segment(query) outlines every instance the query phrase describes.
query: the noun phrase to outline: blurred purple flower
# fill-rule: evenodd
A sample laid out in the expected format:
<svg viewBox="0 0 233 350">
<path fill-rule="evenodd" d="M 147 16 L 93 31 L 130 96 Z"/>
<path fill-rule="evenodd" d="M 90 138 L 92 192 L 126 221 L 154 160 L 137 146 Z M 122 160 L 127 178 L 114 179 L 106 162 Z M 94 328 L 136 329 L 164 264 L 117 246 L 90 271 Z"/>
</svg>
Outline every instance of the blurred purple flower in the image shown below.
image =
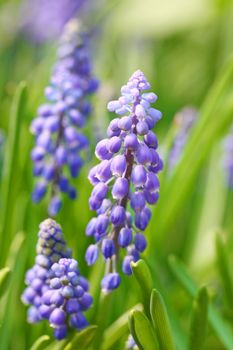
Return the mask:
<svg viewBox="0 0 233 350">
<path fill-rule="evenodd" d="M 230 133 L 225 138 L 223 142 L 223 164 L 227 177 L 227 183 L 229 188 L 233 188 L 233 128 L 232 128 Z"/>
<path fill-rule="evenodd" d="M 38 114 L 31 124 L 31 131 L 35 136 L 36 140 L 36 144 L 31 153 L 31 157 L 34 163 L 34 176 L 40 178 L 35 187 L 32 196 L 33 202 L 39 202 L 44 196 L 50 184 L 51 192 L 52 197 L 49 208 L 49 213 L 52 217 L 57 214 L 61 207 L 61 192 L 65 193 L 73 200 L 76 196 L 76 191 L 70 184 L 69 177 L 76 178 L 78 175 L 83 163 L 80 152 L 88 147 L 88 140 L 79 130 L 83 128 L 91 111 L 91 105 L 88 99 L 89 95 L 95 92 L 98 86 L 97 80 L 93 77 L 90 58 L 88 35 L 80 31 L 78 22 L 73 21 L 68 24 L 57 53 L 58 61 L 53 70 L 49 85 L 45 90 L 45 95 L 48 102 L 38 108 Z"/>
<path fill-rule="evenodd" d="M 21 11 L 22 20 L 23 24 L 22 24 L 24 32 L 26 32 L 27 36 L 37 43 L 41 43 L 45 41 L 50 41 L 58 38 L 62 32 L 65 25 L 68 21 L 76 16 L 81 10 L 88 0 L 24 0 Z"/>
<path fill-rule="evenodd" d="M 120 116 L 111 121 L 107 131 L 108 138 L 101 140 L 96 146 L 95 153 L 101 162 L 89 171 L 89 179 L 94 187 L 89 200 L 90 209 L 97 211 L 97 218 L 92 218 L 87 226 L 86 235 L 95 237 L 95 245 L 90 245 L 86 252 L 86 261 L 90 266 L 98 259 L 98 250 L 100 249 L 108 265 L 107 272 L 101 283 L 103 291 L 107 292 L 118 287 L 120 283 L 120 277 L 116 270 L 116 258 L 119 254 L 120 247 L 127 249 L 122 265 L 122 269 L 125 274 L 131 274 L 130 262 L 139 260 L 140 254 L 146 247 L 146 240 L 142 233 L 149 223 L 152 214 L 147 204 L 155 204 L 159 196 L 159 181 L 156 174 L 162 169 L 162 162 L 157 152 L 158 143 L 157 138 L 152 130 L 161 117 L 161 112 L 151 107 L 151 103 L 157 101 L 157 96 L 151 92 L 145 92 L 151 88 L 143 73 L 139 70 L 132 75 L 127 84 L 121 88 L 121 97 L 117 100 L 109 102 L 108 107 L 109 111 L 114 112 Z"/>
<path fill-rule="evenodd" d="M 169 172 L 171 172 L 173 168 L 177 165 L 181 157 L 184 148 L 188 139 L 189 134 L 197 118 L 197 112 L 195 108 L 189 107 L 185 107 L 176 114 L 174 118 L 175 123 L 178 129 L 178 131 L 175 138 L 171 149 L 170 152 L 168 160 L 168 168 Z"/>
</svg>

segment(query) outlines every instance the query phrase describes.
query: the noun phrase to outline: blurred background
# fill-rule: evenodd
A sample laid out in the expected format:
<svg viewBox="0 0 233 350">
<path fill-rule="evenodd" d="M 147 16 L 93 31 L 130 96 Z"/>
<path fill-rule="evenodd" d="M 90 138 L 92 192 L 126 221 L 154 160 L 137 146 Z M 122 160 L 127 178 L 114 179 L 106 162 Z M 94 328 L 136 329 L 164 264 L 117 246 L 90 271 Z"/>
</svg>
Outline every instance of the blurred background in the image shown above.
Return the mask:
<svg viewBox="0 0 233 350">
<path fill-rule="evenodd" d="M 161 186 L 159 203 L 153 210 L 153 216 L 146 234 L 149 243 L 145 258 L 151 269 L 155 285 L 162 291 L 172 316 L 178 347 L 182 350 L 188 325 L 192 301 L 173 276 L 166 261 L 170 253 L 176 255 L 185 263 L 190 275 L 199 285 L 206 284 L 213 302 L 233 333 L 233 291 L 227 292 L 232 285 L 222 272 L 222 260 L 232 267 L 233 259 L 233 193 L 228 181 L 229 175 L 226 168 L 226 157 L 233 157 L 233 147 L 224 146 L 224 138 L 230 134 L 233 117 L 233 6 L 232 0 L 98 0 L 94 1 L 76 0 L 41 0 L 9 1 L 0 0 L 0 9 L 0 202 L 2 266 L 10 266 L 13 270 L 8 292 L 1 301 L 0 316 L 1 320 L 0 337 L 1 350 L 29 349 L 39 335 L 50 332 L 45 325 L 28 326 L 26 322 L 26 310 L 19 300 L 24 287 L 24 276 L 26 269 L 33 265 L 39 223 L 47 217 L 47 198 L 39 206 L 31 203 L 31 192 L 33 187 L 32 166 L 30 159 L 30 151 L 33 145 L 33 138 L 28 129 L 40 104 L 44 99 L 44 90 L 49 80 L 51 70 L 55 62 L 57 44 L 65 23 L 74 16 L 81 17 L 92 36 L 92 57 L 95 76 L 100 80 L 100 88 L 93 100 L 93 111 L 86 130 L 91 142 L 91 150 L 86 156 L 86 164 L 75 183 L 79 196 L 75 202 L 66 199 L 57 220 L 61 225 L 68 243 L 79 262 L 82 273 L 91 279 L 93 295 L 99 296 L 98 284 L 101 267 L 87 268 L 83 258 L 85 250 L 90 242 L 85 236 L 85 227 L 92 214 L 88 208 L 88 198 L 92 189 L 87 179 L 88 170 L 96 162 L 93 152 L 95 144 L 103 135 L 112 116 L 105 110 L 108 100 L 119 96 L 120 88 L 137 68 L 144 72 L 158 97 L 156 108 L 162 111 L 163 117 L 156 129 L 159 140 L 160 153 L 164 161 L 164 170 L 160 176 Z M 136 293 L 131 293 L 133 281 L 129 278 L 122 276 L 123 284 L 114 294 L 114 306 L 106 317 L 105 324 L 109 324 L 140 299 Z M 195 121 L 188 130 L 181 144 L 178 160 L 169 166 L 170 153 L 187 117 L 178 116 L 195 112 Z M 20 81 L 26 81 L 28 89 L 16 126 L 15 121 L 15 105 L 12 101 Z M 204 349 L 216 350 L 228 348 L 210 327 Z M 221 240 L 225 256 L 220 258 L 216 244 L 216 237 Z M 111 349 L 123 349 L 127 334 Z M 95 304 L 89 318 L 94 324 L 96 308 Z"/>
</svg>

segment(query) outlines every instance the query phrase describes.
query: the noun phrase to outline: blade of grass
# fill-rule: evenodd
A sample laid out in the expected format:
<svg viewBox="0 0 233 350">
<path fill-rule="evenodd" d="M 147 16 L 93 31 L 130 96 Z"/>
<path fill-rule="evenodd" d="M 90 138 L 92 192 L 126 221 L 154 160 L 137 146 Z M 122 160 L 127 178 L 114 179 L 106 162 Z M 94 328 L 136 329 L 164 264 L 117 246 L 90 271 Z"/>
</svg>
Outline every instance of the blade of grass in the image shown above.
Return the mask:
<svg viewBox="0 0 233 350">
<path fill-rule="evenodd" d="M 216 335 L 225 347 L 229 350 L 233 350 L 233 334 L 228 324 L 224 321 L 219 313 L 210 302 L 209 307 L 208 320 Z M 169 260 L 169 265 L 172 273 L 187 292 L 190 296 L 194 298 L 198 290 L 197 286 L 187 272 L 184 264 L 179 261 L 176 257 L 170 255 Z"/>
<path fill-rule="evenodd" d="M 197 296 L 194 301 L 191 322 L 189 335 L 188 350 L 191 350 L 202 349 L 204 341 L 206 336 L 208 317 L 208 296 L 206 287 L 202 287 L 199 291 Z"/>
<path fill-rule="evenodd" d="M 175 350 L 176 348 L 173 338 L 169 319 L 164 301 L 160 293 L 155 289 L 154 289 L 151 294 L 150 305 L 150 310 L 152 321 L 158 337 L 161 350 Z"/>
</svg>

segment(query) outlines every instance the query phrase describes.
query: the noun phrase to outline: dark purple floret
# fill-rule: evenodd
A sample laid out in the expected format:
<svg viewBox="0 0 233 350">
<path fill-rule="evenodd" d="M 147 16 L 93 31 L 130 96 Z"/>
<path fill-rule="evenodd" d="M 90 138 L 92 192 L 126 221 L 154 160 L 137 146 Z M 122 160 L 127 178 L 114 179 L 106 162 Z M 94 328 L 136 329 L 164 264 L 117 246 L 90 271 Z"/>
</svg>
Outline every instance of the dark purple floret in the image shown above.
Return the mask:
<svg viewBox="0 0 233 350">
<path fill-rule="evenodd" d="M 88 147 L 88 140 L 82 133 L 81 129 L 85 126 L 88 117 L 91 111 L 91 107 L 88 97 L 96 91 L 98 85 L 97 80 L 93 77 L 90 58 L 89 41 L 88 35 L 80 31 L 79 24 L 74 21 L 68 24 L 57 53 L 58 59 L 53 71 L 50 81 L 50 85 L 46 88 L 45 93 L 47 103 L 41 106 L 38 110 L 38 114 L 31 124 L 31 131 L 35 136 L 35 146 L 31 153 L 31 157 L 34 163 L 34 176 L 40 178 L 35 186 L 32 196 L 33 201 L 37 203 L 43 198 L 49 189 L 51 200 L 48 210 L 51 216 L 55 216 L 61 208 L 62 204 L 62 194 L 64 193 L 71 199 L 76 199 L 76 191 L 71 183 L 71 179 L 77 177 L 83 165 L 83 161 L 81 157 L 82 151 Z M 115 148 L 116 144 L 111 147 Z"/>
<path fill-rule="evenodd" d="M 151 92 L 145 92 L 151 88 L 144 75 L 141 71 L 136 71 L 125 86 L 121 90 L 121 97 L 117 100 L 109 102 L 108 107 L 109 111 L 114 112 L 120 116 L 111 121 L 107 130 L 107 138 L 102 140 L 97 144 L 95 154 L 101 162 L 89 171 L 89 179 L 94 187 L 89 200 L 90 209 L 95 210 L 97 214 L 97 218 L 92 218 L 87 226 L 86 234 L 94 238 L 95 244 L 90 245 L 86 253 L 86 260 L 89 265 L 94 264 L 98 257 L 99 249 L 107 263 L 107 273 L 102 282 L 102 289 L 107 292 L 117 288 L 120 283 L 120 277 L 116 270 L 117 260 L 120 248 L 126 248 L 126 255 L 122 264 L 122 271 L 128 275 L 132 273 L 130 263 L 139 259 L 140 255 L 146 248 L 146 240 L 143 233 L 149 223 L 151 216 L 151 212 L 148 205 L 156 203 L 159 197 L 159 181 L 156 174 L 162 169 L 162 162 L 157 151 L 158 143 L 157 138 L 152 129 L 161 117 L 161 112 L 151 107 L 151 103 L 157 101 L 157 96 Z"/>
</svg>

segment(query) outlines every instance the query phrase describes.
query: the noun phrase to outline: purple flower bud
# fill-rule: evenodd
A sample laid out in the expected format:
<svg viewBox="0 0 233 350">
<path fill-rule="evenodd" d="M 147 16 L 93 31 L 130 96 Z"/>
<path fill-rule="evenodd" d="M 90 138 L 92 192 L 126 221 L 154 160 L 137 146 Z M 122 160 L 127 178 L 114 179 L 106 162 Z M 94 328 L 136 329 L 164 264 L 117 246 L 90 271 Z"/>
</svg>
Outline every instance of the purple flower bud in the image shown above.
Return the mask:
<svg viewBox="0 0 233 350">
<path fill-rule="evenodd" d="M 144 251 L 147 245 L 146 240 L 143 234 L 137 233 L 136 235 L 135 233 L 134 240 L 135 247 L 138 251 L 142 252 Z"/>
<path fill-rule="evenodd" d="M 142 95 L 142 98 L 149 102 L 149 103 L 153 103 L 156 102 L 157 98 L 156 94 L 155 94 L 151 92 L 147 93 L 143 93 Z"/>
<path fill-rule="evenodd" d="M 113 101 L 110 101 L 107 106 L 108 110 L 111 112 L 115 111 L 121 107 L 121 105 L 119 101 L 117 100 Z"/>
<path fill-rule="evenodd" d="M 160 120 L 162 116 L 162 114 L 159 110 L 152 108 L 151 107 L 148 111 L 149 114 L 156 122 Z"/>
<path fill-rule="evenodd" d="M 131 177 L 132 182 L 136 188 L 144 186 L 147 180 L 147 173 L 144 167 L 145 166 L 139 165 L 135 165 L 137 166 L 134 166 Z"/>
<path fill-rule="evenodd" d="M 143 231 L 145 230 L 149 222 L 151 213 L 149 209 L 145 207 L 141 212 L 137 212 L 135 216 L 135 226 L 139 229 Z"/>
<path fill-rule="evenodd" d="M 104 232 L 105 234 L 108 227 L 109 220 L 107 216 L 103 214 L 102 214 L 100 215 L 99 215 L 96 221 L 95 228 L 96 232 L 100 235 L 104 234 Z"/>
<path fill-rule="evenodd" d="M 124 173 L 126 169 L 127 164 L 126 163 L 126 159 L 124 155 L 118 155 L 114 157 L 111 163 L 111 170 L 112 174 L 118 176 L 122 176 Z"/>
<path fill-rule="evenodd" d="M 118 226 L 123 225 L 126 217 L 125 210 L 122 206 L 118 205 L 117 205 L 112 209 L 110 217 L 111 221 L 114 226 Z"/>
<path fill-rule="evenodd" d="M 106 258 L 111 258 L 115 253 L 115 247 L 114 242 L 110 239 L 104 239 L 102 243 L 102 252 L 105 258 L 108 259 Z"/>
<path fill-rule="evenodd" d="M 89 246 L 87 250 L 85 255 L 85 259 L 86 261 L 89 266 L 94 264 L 98 258 L 98 247 L 95 245 L 93 244 Z"/>
<path fill-rule="evenodd" d="M 52 326 L 63 326 L 65 322 L 65 313 L 62 309 L 58 308 L 57 308 L 55 309 L 54 309 L 50 316 L 49 321 L 50 322 Z"/>
<path fill-rule="evenodd" d="M 56 216 L 59 211 L 60 211 L 62 204 L 60 197 L 56 196 L 52 198 L 50 203 L 49 208 L 48 210 L 50 215 L 52 216 Z"/>
<path fill-rule="evenodd" d="M 134 134 L 129 134 L 125 137 L 124 144 L 125 148 L 133 150 L 136 150 L 139 144 L 137 136 Z"/>
<path fill-rule="evenodd" d="M 65 338 L 66 338 L 67 334 L 67 326 L 60 326 L 59 328 L 55 328 L 54 331 L 54 336 L 57 340 L 61 340 Z"/>
<path fill-rule="evenodd" d="M 141 143 L 140 143 L 137 149 L 136 154 L 136 158 L 138 163 L 143 165 L 151 162 L 152 158 L 150 150 L 145 144 Z"/>
<path fill-rule="evenodd" d="M 103 291 L 107 293 L 108 292 L 115 289 L 119 286 L 120 282 L 120 277 L 118 273 L 110 273 L 104 277 L 101 282 L 101 286 Z"/>
<path fill-rule="evenodd" d="M 107 160 L 111 158 L 111 154 L 108 149 L 108 140 L 106 139 L 102 139 L 104 140 L 99 141 L 96 147 L 95 154 L 98 159 L 103 160 Z"/>
<path fill-rule="evenodd" d="M 80 312 L 77 313 L 72 315 L 71 314 L 70 322 L 72 326 L 73 327 L 79 329 L 77 330 L 81 330 L 89 325 L 88 324 L 88 323 L 86 319 L 82 313 Z"/>
<path fill-rule="evenodd" d="M 145 197 L 143 193 L 141 192 L 134 192 L 136 193 L 132 193 L 130 199 L 130 203 L 132 208 L 135 212 L 139 212 L 145 207 L 146 203 Z"/>
<path fill-rule="evenodd" d="M 114 136 L 108 141 L 107 148 L 110 153 L 118 153 L 119 149 L 120 151 L 122 141 L 121 140 L 119 137 L 115 136 Z"/>
<path fill-rule="evenodd" d="M 145 191 L 144 193 L 146 200 L 148 204 L 156 204 L 159 198 L 159 193 L 157 192 L 153 192 Z"/>
<path fill-rule="evenodd" d="M 157 149 L 158 145 L 158 141 L 156 136 L 153 131 L 149 131 L 144 137 L 144 140 L 147 145 L 147 146 L 152 148 Z"/>
<path fill-rule="evenodd" d="M 93 303 L 93 299 L 90 294 L 86 293 L 84 293 L 82 297 L 79 300 L 80 305 L 81 309 L 81 311 L 84 311 L 89 309 Z"/>
<path fill-rule="evenodd" d="M 95 231 L 96 220 L 97 220 L 96 218 L 92 218 L 89 222 L 86 228 L 86 235 L 89 236 L 94 235 L 94 234 L 96 230 Z"/>
<path fill-rule="evenodd" d="M 104 182 L 108 181 L 111 177 L 112 176 L 111 169 L 111 163 L 107 160 L 103 160 L 99 165 L 97 169 L 96 178 L 100 181 Z"/>
<path fill-rule="evenodd" d="M 119 246 L 123 247 L 124 248 L 126 247 L 131 243 L 132 239 L 132 233 L 131 229 L 127 228 L 122 228 L 120 231 L 118 238 L 118 242 Z"/>
<path fill-rule="evenodd" d="M 145 121 L 141 121 L 137 123 L 136 127 L 138 135 L 146 135 L 148 133 L 149 129 L 148 125 Z"/>
<path fill-rule="evenodd" d="M 91 195 L 92 196 L 101 201 L 106 197 L 108 191 L 108 187 L 105 183 L 101 182 L 97 184 L 94 188 Z"/>
<path fill-rule="evenodd" d="M 122 130 L 127 131 L 131 129 L 132 125 L 132 118 L 127 116 L 124 117 L 120 118 L 122 119 L 119 119 L 118 123 L 118 127 Z"/>
<path fill-rule="evenodd" d="M 46 192 L 47 187 L 47 183 L 43 181 L 41 181 L 37 183 L 32 194 L 32 198 L 33 202 L 38 203 L 44 196 Z"/>
<path fill-rule="evenodd" d="M 112 189 L 112 195 L 114 199 L 121 199 L 125 197 L 128 193 L 129 186 L 128 185 L 128 180 L 125 178 L 117 178 L 115 182 Z"/>
<path fill-rule="evenodd" d="M 146 115 L 145 109 L 141 106 L 143 105 L 137 104 L 136 108 L 135 109 L 135 115 L 139 118 L 144 118 Z"/>
<path fill-rule="evenodd" d="M 131 275 L 132 273 L 131 265 L 130 265 L 133 260 L 134 262 L 134 258 L 131 256 L 125 256 L 122 264 L 122 271 L 127 275 Z"/>
<path fill-rule="evenodd" d="M 66 306 L 66 310 L 68 314 L 71 314 L 76 313 L 80 311 L 80 305 L 78 300 L 74 299 L 69 299 L 68 301 L 67 299 Z"/>
</svg>

